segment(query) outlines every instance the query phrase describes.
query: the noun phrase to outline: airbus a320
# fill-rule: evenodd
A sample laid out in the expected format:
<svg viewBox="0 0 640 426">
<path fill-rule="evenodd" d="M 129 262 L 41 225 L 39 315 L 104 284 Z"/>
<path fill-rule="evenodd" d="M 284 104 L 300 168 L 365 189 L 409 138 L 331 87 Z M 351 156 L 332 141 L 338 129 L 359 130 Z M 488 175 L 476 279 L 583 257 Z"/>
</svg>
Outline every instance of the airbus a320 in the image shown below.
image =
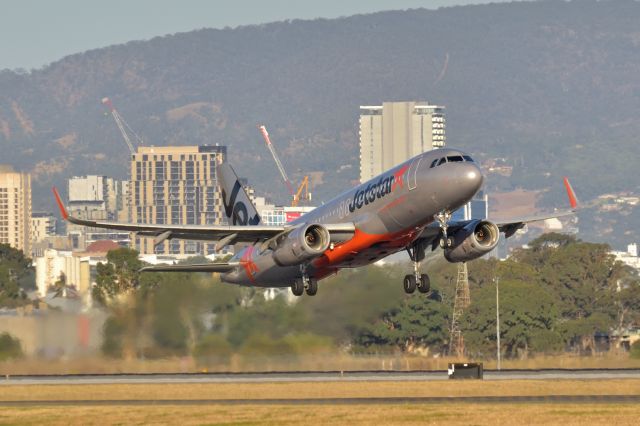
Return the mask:
<svg viewBox="0 0 640 426">
<path fill-rule="evenodd" d="M 478 220 L 451 221 L 451 214 L 471 200 L 481 187 L 484 177 L 476 162 L 466 153 L 452 149 L 439 149 L 420 154 L 369 181 L 347 191 L 294 221 L 283 226 L 268 226 L 261 224 L 260 217 L 230 165 L 225 163 L 217 165 L 217 175 L 222 191 L 224 209 L 229 225 L 132 224 L 80 219 L 69 216 L 55 187 L 54 193 L 64 219 L 78 225 L 135 232 L 139 236 L 153 237 L 156 244 L 173 238 L 216 242 L 216 248 L 237 244 L 236 254 L 227 262 L 190 265 L 165 265 L 145 267 L 142 271 L 171 272 L 219 272 L 223 282 L 255 287 L 290 287 L 294 295 L 316 295 L 320 280 L 343 269 L 367 265 L 400 251 L 407 251 L 414 267 L 412 272 L 404 277 L 403 286 L 407 293 L 431 291 L 429 276 L 421 271 L 420 265 L 428 251 L 442 249 L 448 262 L 466 262 L 480 257 L 492 251 L 498 243 L 501 231 L 508 238 L 527 223 L 574 214 L 577 200 L 568 180 L 563 179 L 572 209 L 550 214 L 502 221 Z"/>
</svg>

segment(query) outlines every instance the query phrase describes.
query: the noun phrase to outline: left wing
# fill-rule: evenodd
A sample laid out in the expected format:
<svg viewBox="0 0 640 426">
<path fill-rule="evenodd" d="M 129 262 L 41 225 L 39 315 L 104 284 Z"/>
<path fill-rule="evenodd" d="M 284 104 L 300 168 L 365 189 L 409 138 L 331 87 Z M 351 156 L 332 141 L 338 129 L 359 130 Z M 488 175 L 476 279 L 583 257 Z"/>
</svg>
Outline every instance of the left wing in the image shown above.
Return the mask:
<svg viewBox="0 0 640 426">
<path fill-rule="evenodd" d="M 527 223 L 574 215 L 578 206 L 577 198 L 567 177 L 564 177 L 564 184 L 568 197 L 571 209 L 547 214 L 514 218 L 510 218 L 505 220 L 493 221 L 498 227 L 501 232 L 504 232 L 506 238 L 510 237 L 518 230 L 525 226 Z M 432 247 L 435 248 L 441 235 L 440 226 L 436 223 L 432 223 L 424 229 L 420 237 L 425 245 L 432 244 Z M 452 234 L 469 224 L 469 220 L 462 221 L 450 222 L 448 225 L 448 233 Z"/>
<path fill-rule="evenodd" d="M 223 263 L 197 264 L 183 265 L 159 265 L 143 267 L 139 272 L 201 272 L 222 273 L 229 272 L 241 264 L 238 262 L 225 262 Z"/>
<path fill-rule="evenodd" d="M 494 222 L 501 231 L 505 233 L 505 237 L 508 238 L 514 234 L 518 230 L 528 223 L 567 216 L 574 215 L 578 206 L 577 198 L 573 189 L 567 177 L 564 177 L 563 181 L 569 201 L 571 209 L 543 215 L 532 216 L 528 216 L 499 221 Z"/>
<path fill-rule="evenodd" d="M 238 243 L 251 243 L 267 241 L 286 234 L 295 228 L 295 226 L 239 225 L 181 225 L 159 224 L 137 224 L 81 219 L 70 216 L 66 210 L 58 192 L 54 186 L 53 191 L 63 219 L 75 224 L 90 227 L 112 229 L 133 232 L 140 236 L 153 237 L 155 246 L 168 239 L 182 239 L 212 241 L 218 241 L 217 246 L 223 246 Z M 341 235 L 355 232 L 355 227 L 353 223 L 340 223 L 338 224 L 323 224 L 330 234 Z"/>
</svg>

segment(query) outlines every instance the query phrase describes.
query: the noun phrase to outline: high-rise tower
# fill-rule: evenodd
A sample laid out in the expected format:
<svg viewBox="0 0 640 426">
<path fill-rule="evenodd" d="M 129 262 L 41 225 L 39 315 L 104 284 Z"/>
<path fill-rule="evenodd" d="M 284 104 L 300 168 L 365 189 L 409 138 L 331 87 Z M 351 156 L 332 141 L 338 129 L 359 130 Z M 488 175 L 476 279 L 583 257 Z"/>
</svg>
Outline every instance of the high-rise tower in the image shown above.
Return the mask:
<svg viewBox="0 0 640 426">
<path fill-rule="evenodd" d="M 133 223 L 202 225 L 221 224 L 224 218 L 221 194 L 217 181 L 216 166 L 219 162 L 226 160 L 226 146 L 206 146 L 138 147 L 137 152 L 132 155 L 130 191 L 131 217 Z M 174 240 L 164 241 L 154 248 L 153 238 L 137 237 L 135 246 L 142 254 L 212 254 L 214 245 L 194 241 Z"/>
<path fill-rule="evenodd" d="M 29 174 L 17 172 L 10 166 L 4 165 L 0 165 L 0 243 L 9 245 L 17 249 L 22 250 L 26 257 L 31 257 L 31 178 Z"/>
<path fill-rule="evenodd" d="M 385 102 L 381 106 L 360 106 L 360 181 L 364 182 L 416 155 L 445 145 L 445 126 L 444 107 L 414 102 Z"/>
</svg>

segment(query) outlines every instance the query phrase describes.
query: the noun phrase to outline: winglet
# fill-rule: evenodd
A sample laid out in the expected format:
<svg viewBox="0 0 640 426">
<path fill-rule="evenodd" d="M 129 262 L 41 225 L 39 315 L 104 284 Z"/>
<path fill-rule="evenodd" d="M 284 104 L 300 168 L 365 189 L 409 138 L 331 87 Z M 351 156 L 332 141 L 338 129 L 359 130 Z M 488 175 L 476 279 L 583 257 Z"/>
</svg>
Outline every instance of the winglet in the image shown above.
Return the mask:
<svg viewBox="0 0 640 426">
<path fill-rule="evenodd" d="M 576 196 L 574 191 L 567 177 L 564 177 L 564 184 L 569 200 L 572 209 L 576 209 L 578 204 Z"/>
<path fill-rule="evenodd" d="M 63 219 L 67 221 L 68 215 L 68 214 L 66 210 L 59 194 L 56 187 L 55 186 L 51 188 L 53 192 L 61 214 Z"/>
</svg>

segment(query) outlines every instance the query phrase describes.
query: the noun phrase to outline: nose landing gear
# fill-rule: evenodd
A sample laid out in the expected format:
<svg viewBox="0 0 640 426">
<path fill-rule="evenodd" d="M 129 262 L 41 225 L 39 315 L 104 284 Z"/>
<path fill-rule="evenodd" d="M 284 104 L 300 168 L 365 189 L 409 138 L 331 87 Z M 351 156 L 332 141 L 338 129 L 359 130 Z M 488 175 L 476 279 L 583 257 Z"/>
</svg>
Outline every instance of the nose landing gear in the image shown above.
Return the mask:
<svg viewBox="0 0 640 426">
<path fill-rule="evenodd" d="M 434 214 L 434 218 L 438 223 L 441 229 L 442 237 L 439 243 L 441 248 L 447 248 L 453 246 L 453 239 L 448 236 L 447 233 L 448 227 L 448 223 L 451 218 L 451 213 L 447 211 L 442 211 L 435 215 Z"/>
</svg>

